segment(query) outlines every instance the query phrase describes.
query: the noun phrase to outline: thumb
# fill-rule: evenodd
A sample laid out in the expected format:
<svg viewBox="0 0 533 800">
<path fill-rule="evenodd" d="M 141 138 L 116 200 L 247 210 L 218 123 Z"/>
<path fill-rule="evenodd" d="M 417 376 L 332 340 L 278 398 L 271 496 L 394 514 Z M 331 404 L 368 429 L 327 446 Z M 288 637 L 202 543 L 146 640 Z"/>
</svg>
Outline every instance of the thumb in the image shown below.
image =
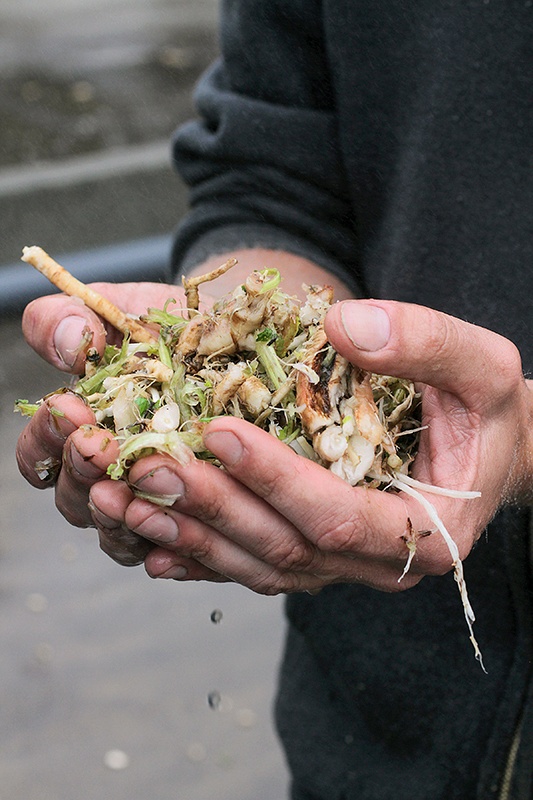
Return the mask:
<svg viewBox="0 0 533 800">
<path fill-rule="evenodd" d="M 429 308 L 412 304 L 381 300 L 348 300 L 336 304 L 328 312 L 325 324 L 326 333 L 333 346 L 351 362 L 369 371 L 401 377 L 424 383 L 457 396 L 465 406 L 473 410 L 505 396 L 521 373 L 519 354 L 513 344 L 498 334 Z"/>
<path fill-rule="evenodd" d="M 112 332 L 109 326 L 105 326 L 100 318 L 78 298 L 60 294 L 41 297 L 31 302 L 25 309 L 22 320 L 22 328 L 27 342 L 40 356 L 59 369 L 80 374 L 85 368 L 85 350 L 83 344 L 86 340 L 101 353 L 107 340 L 119 342 L 122 337 Z M 136 316 L 146 313 L 148 307 L 162 308 L 169 299 L 176 298 L 178 313 L 183 306 L 183 293 L 179 287 L 146 282 L 142 283 L 91 283 L 91 288 L 115 304 L 123 311 Z"/>
</svg>

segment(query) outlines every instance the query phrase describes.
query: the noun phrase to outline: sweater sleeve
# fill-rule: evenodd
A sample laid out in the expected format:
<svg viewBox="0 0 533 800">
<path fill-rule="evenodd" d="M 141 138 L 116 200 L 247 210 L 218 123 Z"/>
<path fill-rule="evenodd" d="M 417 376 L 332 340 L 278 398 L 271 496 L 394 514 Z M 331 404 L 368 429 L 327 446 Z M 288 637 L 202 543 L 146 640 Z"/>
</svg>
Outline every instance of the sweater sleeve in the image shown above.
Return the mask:
<svg viewBox="0 0 533 800">
<path fill-rule="evenodd" d="M 179 227 L 173 253 L 173 269 L 184 271 L 214 253 L 255 246 L 286 250 L 314 261 L 353 286 L 355 242 L 352 215 L 339 147 L 334 98 L 329 80 L 328 61 L 322 33 L 320 0 L 223 0 L 222 5 L 221 36 L 221 56 L 200 81 L 194 97 L 200 117 L 179 129 L 174 140 L 174 159 L 177 170 L 190 189 L 191 210 Z"/>
</svg>

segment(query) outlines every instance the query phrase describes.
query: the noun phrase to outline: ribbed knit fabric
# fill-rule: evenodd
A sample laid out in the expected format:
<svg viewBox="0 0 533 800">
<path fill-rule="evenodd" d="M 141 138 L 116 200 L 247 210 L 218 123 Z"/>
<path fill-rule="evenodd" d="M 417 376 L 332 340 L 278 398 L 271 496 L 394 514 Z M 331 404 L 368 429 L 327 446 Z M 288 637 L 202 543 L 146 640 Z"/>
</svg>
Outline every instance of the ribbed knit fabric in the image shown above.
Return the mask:
<svg viewBox="0 0 533 800">
<path fill-rule="evenodd" d="M 257 244 L 304 255 L 343 277 L 358 294 L 422 303 L 503 333 L 520 347 L 526 373 L 533 369 L 532 303 L 533 289 L 533 99 L 532 82 L 533 2 L 529 0 L 408 0 L 228 0 L 222 3 L 221 58 L 201 81 L 196 95 L 200 118 L 178 131 L 174 151 L 178 170 L 191 187 L 192 210 L 178 231 L 174 253 L 176 269 L 186 269 L 211 254 Z M 289 635 L 277 706 L 278 726 L 294 776 L 293 800 L 489 800 L 497 797 L 512 737 L 531 691 L 532 637 L 532 584 L 528 547 L 528 511 L 506 511 L 498 517 L 466 561 L 465 570 L 488 675 L 474 661 L 453 577 L 429 578 L 402 595 L 386 595 L 361 586 L 334 586 L 315 597 L 300 594 L 288 600 Z M 513 800 L 532 800 L 533 740 L 528 728 L 518 755 Z"/>
</svg>

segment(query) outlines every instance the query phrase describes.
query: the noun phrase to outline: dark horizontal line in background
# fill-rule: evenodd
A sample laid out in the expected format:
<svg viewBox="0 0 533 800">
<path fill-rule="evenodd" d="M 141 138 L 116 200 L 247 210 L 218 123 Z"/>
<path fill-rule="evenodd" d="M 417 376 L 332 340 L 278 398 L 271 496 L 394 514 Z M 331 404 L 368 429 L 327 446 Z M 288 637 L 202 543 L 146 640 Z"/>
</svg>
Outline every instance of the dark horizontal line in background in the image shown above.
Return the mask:
<svg viewBox="0 0 533 800">
<path fill-rule="evenodd" d="M 172 236 L 168 234 L 149 237 L 82 251 L 62 254 L 54 258 L 77 278 L 85 283 L 96 281 L 124 282 L 129 281 L 161 281 L 168 280 Z M 53 293 L 57 291 L 39 272 L 22 262 L 0 267 L 0 314 L 8 311 L 19 311 L 30 301 L 40 296 Z"/>
<path fill-rule="evenodd" d="M 10 196 L 33 192 L 40 189 L 56 189 L 120 175 L 129 174 L 166 167 L 171 171 L 171 154 L 170 139 L 112 149 L 101 152 L 82 155 L 56 162 L 39 162 L 31 165 L 8 167 L 0 170 L 0 197 Z"/>
</svg>

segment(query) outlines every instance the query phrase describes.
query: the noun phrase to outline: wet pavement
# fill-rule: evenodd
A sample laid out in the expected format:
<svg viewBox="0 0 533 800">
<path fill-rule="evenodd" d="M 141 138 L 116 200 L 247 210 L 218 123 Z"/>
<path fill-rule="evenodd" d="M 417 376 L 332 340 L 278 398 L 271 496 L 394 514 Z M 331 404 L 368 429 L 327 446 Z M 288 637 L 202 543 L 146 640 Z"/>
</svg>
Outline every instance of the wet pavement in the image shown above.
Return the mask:
<svg viewBox="0 0 533 800">
<path fill-rule="evenodd" d="M 216 0 L 73 0 L 54 0 L 39 4 L 37 0 L 1 0 L 0 15 L 0 265 L 16 262 L 23 244 L 39 244 L 55 254 L 171 231 L 187 206 L 184 187 L 171 170 L 170 138 L 175 128 L 193 115 L 192 91 L 198 76 L 217 54 Z"/>
<path fill-rule="evenodd" d="M 35 399 L 63 384 L 63 377 L 38 359 L 22 341 L 18 314 L 5 312 L 0 321 L 0 703 L 0 800 L 146 800 L 147 796 L 163 800 L 280 800 L 286 796 L 287 774 L 272 725 L 271 709 L 283 633 L 282 598 L 260 598 L 239 587 L 150 581 L 142 569 L 118 567 L 99 551 L 93 532 L 74 529 L 55 510 L 52 491 L 40 492 L 26 485 L 15 467 L 14 446 L 25 420 L 11 412 L 15 398 Z M 170 232 L 185 207 L 185 193 L 170 170 L 164 144 L 176 124 L 191 114 L 190 91 L 201 69 L 216 52 L 215 0 L 150 1 L 132 0 L 2 0 L 0 7 L 0 242 L 0 263 L 14 262 L 22 245 L 37 242 L 54 252 Z M 40 176 L 39 192 L 31 185 L 33 175 Z"/>
<path fill-rule="evenodd" d="M 271 710 L 283 630 L 281 598 L 261 598 L 239 587 L 149 580 L 142 567 L 128 569 L 117 566 L 99 551 L 93 531 L 71 528 L 55 510 L 52 492 L 31 489 L 18 474 L 14 458 L 15 441 L 25 422 L 10 410 L 17 397 L 35 398 L 63 384 L 63 377 L 39 361 L 21 340 L 19 320 L 15 317 L 0 324 L 0 430 L 1 434 L 0 491 L 0 800 L 143 800 L 149 797 L 165 800 L 278 800 L 286 796 L 286 771 L 272 725 Z M 223 612 L 218 624 L 210 618 L 215 610 Z"/>
</svg>

